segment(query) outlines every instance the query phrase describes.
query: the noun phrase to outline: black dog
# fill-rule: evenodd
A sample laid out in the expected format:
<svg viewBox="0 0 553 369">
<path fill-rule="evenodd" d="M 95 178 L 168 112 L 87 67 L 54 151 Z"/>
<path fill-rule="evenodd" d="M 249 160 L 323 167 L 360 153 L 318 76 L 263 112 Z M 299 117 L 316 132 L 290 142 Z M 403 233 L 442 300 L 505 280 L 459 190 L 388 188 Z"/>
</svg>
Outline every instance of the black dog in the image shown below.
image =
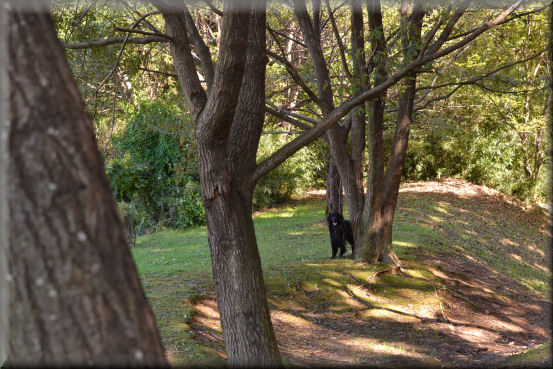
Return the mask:
<svg viewBox="0 0 553 369">
<path fill-rule="evenodd" d="M 340 249 L 339 257 L 341 258 L 346 251 L 345 241 L 349 242 L 352 247 L 352 254 L 354 250 L 354 245 L 353 234 L 351 224 L 349 221 L 345 220 L 341 214 L 336 212 L 331 212 L 328 216 L 327 220 L 329 229 L 332 248 L 332 258 L 335 258 L 337 253 L 338 249 Z"/>
</svg>

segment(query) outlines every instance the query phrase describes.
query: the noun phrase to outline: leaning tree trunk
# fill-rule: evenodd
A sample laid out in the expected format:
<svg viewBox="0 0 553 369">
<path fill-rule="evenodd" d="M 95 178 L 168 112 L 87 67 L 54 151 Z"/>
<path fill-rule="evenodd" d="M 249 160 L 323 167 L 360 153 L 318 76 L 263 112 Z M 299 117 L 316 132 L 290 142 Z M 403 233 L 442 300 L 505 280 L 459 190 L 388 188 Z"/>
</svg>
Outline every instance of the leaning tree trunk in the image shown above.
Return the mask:
<svg viewBox="0 0 553 369">
<path fill-rule="evenodd" d="M 378 244 L 380 260 L 389 263 L 399 265 L 400 263 L 392 248 L 392 235 L 393 221 L 397 204 L 398 195 L 408 142 L 416 88 L 416 72 L 411 72 L 404 80 L 398 103 L 398 119 L 388 168 L 384 182 L 382 210 L 382 231 Z M 402 32 L 402 39 L 404 54 L 404 65 L 418 57 L 418 46 L 421 40 L 422 21 L 424 16 L 424 11 L 420 1 L 416 1 L 412 13 L 408 20 L 406 16 L 407 8 L 405 0 L 402 6 L 403 19 Z"/>
<path fill-rule="evenodd" d="M 4 3 L 2 11 L 7 11 L 7 27 L 1 27 L 7 34 L 8 120 L 2 122 L 2 133 L 7 135 L 8 166 L 7 171 L 7 188 L 0 189 L 8 192 L 9 223 L 8 256 L 10 281 L 8 362 L 15 366 L 163 366 L 167 365 L 153 315 L 146 299 L 131 255 L 129 251 L 93 133 L 91 120 L 85 111 L 50 17 L 45 9 L 23 10 L 15 8 L 8 8 Z"/>
</svg>

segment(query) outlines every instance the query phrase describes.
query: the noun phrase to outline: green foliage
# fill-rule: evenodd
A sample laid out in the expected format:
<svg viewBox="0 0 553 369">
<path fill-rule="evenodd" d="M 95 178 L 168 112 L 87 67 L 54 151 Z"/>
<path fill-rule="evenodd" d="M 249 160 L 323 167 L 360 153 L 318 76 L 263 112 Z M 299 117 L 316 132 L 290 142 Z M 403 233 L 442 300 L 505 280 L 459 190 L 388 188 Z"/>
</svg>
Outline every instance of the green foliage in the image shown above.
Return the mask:
<svg viewBox="0 0 553 369">
<path fill-rule="evenodd" d="M 262 208 L 284 203 L 291 198 L 299 195 L 308 189 L 324 187 L 326 179 L 325 150 L 325 146 L 321 142 L 317 142 L 308 147 L 304 147 L 278 167 L 272 171 L 258 182 L 254 192 L 253 204 L 255 208 Z M 282 136 L 284 135 L 264 135 L 261 138 L 257 155 L 259 161 L 267 157 L 290 139 Z"/>
<path fill-rule="evenodd" d="M 129 219 L 128 222 L 144 225 L 136 230 L 139 234 L 164 227 L 183 228 L 204 223 L 204 211 L 198 184 L 199 177 L 195 162 L 195 153 L 192 141 L 189 120 L 176 105 L 165 101 L 154 101 L 152 102 L 142 102 L 137 109 L 130 109 L 128 122 L 121 134 L 113 138 L 113 145 L 117 155 L 108 161 L 107 171 L 116 199 L 124 202 L 134 210 L 132 214 L 140 219 Z"/>
<path fill-rule="evenodd" d="M 546 153 L 550 151 L 551 143 L 546 140 L 547 134 L 545 121 L 547 92 L 546 81 L 550 76 L 547 57 L 543 54 L 537 57 L 502 70 L 483 79 L 476 85 L 463 86 L 447 99 L 436 102 L 427 108 L 415 113 L 411 137 L 407 154 L 404 176 L 409 179 L 428 179 L 449 176 L 461 177 L 479 184 L 484 184 L 524 200 L 547 201 L 550 197 L 548 171 L 550 159 Z M 546 47 L 545 16 L 543 12 L 518 19 L 498 28 L 485 37 L 478 38 L 471 46 L 472 50 L 450 61 L 451 67 L 442 69 L 437 73 L 422 73 L 418 75 L 419 86 L 439 85 L 444 83 L 445 87 L 433 92 L 426 99 L 446 94 L 455 88 L 447 83 L 466 81 L 519 59 L 527 58 L 538 53 Z"/>
</svg>

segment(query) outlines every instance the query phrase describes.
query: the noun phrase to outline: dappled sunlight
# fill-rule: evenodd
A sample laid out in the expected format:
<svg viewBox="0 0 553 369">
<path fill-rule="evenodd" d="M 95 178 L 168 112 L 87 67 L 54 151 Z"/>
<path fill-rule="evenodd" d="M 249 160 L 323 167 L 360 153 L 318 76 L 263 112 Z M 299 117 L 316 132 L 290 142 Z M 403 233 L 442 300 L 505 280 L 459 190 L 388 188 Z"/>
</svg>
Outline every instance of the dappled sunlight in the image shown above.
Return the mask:
<svg viewBox="0 0 553 369">
<path fill-rule="evenodd" d="M 510 254 L 509 254 L 512 258 L 520 262 L 522 262 L 522 258 L 519 255 L 512 253 Z"/>
<path fill-rule="evenodd" d="M 442 218 L 437 216 L 429 215 L 428 214 L 428 218 L 435 222 L 443 222 L 446 221 Z"/>
<path fill-rule="evenodd" d="M 413 243 L 410 242 L 394 241 L 392 243 L 394 246 L 405 247 L 413 248 L 416 247 Z"/>
<path fill-rule="evenodd" d="M 416 346 L 404 344 L 400 347 L 390 344 L 382 343 L 375 339 L 365 338 L 358 337 L 352 340 L 339 340 L 339 342 L 345 345 L 353 347 L 359 350 L 368 351 L 367 356 L 371 353 L 402 356 L 420 359 L 426 359 L 427 356 L 417 352 Z"/>
<path fill-rule="evenodd" d="M 357 312 L 357 316 L 366 319 L 373 319 L 377 318 L 378 319 L 391 321 L 405 323 L 411 323 L 419 321 L 416 317 L 411 316 L 407 314 L 401 314 L 392 310 L 388 309 L 380 308 L 375 308 L 371 309 L 368 309 Z"/>
<path fill-rule="evenodd" d="M 457 327 L 455 330 L 456 335 L 465 340 L 472 343 L 482 343 L 484 339 L 489 340 L 498 340 L 500 337 L 500 335 L 496 333 L 492 333 L 488 330 L 486 330 L 474 327 Z"/>
<path fill-rule="evenodd" d="M 159 248 L 155 248 L 157 249 L 152 249 L 147 252 L 154 253 L 163 253 L 172 252 L 173 250 L 173 248 L 165 248 L 163 249 Z"/>
<path fill-rule="evenodd" d="M 336 287 L 342 287 L 343 285 L 343 284 L 336 281 L 332 279 L 327 278 L 323 278 L 322 281 Z"/>
<path fill-rule="evenodd" d="M 502 238 L 499 242 L 505 246 L 512 246 L 516 247 L 521 246 L 518 243 L 506 238 Z"/>
<path fill-rule="evenodd" d="M 294 333 L 300 336 L 308 336 L 311 334 L 311 330 L 315 329 L 316 325 L 308 320 L 298 316 L 282 311 L 273 311 L 271 315 L 272 320 L 278 322 L 293 326 L 297 329 Z"/>
<path fill-rule="evenodd" d="M 550 253 L 545 246 L 544 233 L 538 220 L 529 220 L 515 208 L 502 209 L 503 203 L 478 202 L 482 196 L 476 189 L 469 202 L 452 192 L 424 193 L 420 185 L 421 192 L 401 192 L 393 237 L 393 246 L 402 261 L 402 267 L 396 270 L 383 262 L 373 265 L 354 262 L 349 255 L 343 259 L 330 259 L 330 243 L 324 215 L 324 197 L 317 203 L 276 209 L 256 215 L 256 230 L 272 319 L 280 350 L 287 362 L 301 366 L 323 365 L 328 366 L 361 365 L 391 366 L 459 365 L 519 352 L 550 337 L 550 320 L 543 318 L 552 304 L 534 291 L 549 291 Z M 202 354 L 225 358 L 223 337 L 209 272 L 209 254 L 204 230 L 149 237 L 135 253 L 143 259 L 141 269 L 160 268 L 168 272 L 177 265 L 191 275 L 185 278 L 165 273 L 163 279 L 149 279 L 144 283 L 169 353 L 183 358 L 187 351 L 181 337 L 191 335 L 195 350 L 207 350 Z M 160 301 L 183 288 L 195 298 L 175 300 L 162 310 L 158 310 Z M 182 304 L 184 311 L 171 313 L 177 304 Z"/>
</svg>

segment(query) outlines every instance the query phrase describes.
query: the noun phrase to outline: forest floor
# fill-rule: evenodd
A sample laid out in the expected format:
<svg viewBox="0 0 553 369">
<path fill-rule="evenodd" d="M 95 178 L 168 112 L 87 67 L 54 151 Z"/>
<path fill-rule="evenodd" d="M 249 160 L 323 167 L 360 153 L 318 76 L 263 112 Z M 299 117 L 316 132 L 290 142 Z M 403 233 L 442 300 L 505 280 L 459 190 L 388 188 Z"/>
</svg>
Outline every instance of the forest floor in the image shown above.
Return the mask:
<svg viewBox="0 0 553 369">
<path fill-rule="evenodd" d="M 385 367 L 426 366 L 464 367 L 485 366 L 542 366 L 551 363 L 551 304 L 551 250 L 546 241 L 550 231 L 549 217 L 540 208 L 529 208 L 491 189 L 452 179 L 436 182 L 413 182 L 402 185 L 394 228 L 394 248 L 402 261 L 402 268 L 392 268 L 387 264 L 365 265 L 356 263 L 350 258 L 330 259 L 330 244 L 324 216 L 324 193 L 315 192 L 291 204 L 257 213 L 255 219 L 273 325 L 284 361 L 289 366 L 380 366 Z M 175 365 L 224 365 L 224 345 L 210 273 L 209 257 L 204 226 L 187 232 L 166 232 L 141 238 L 133 252 L 158 323 L 170 362 Z"/>
</svg>

